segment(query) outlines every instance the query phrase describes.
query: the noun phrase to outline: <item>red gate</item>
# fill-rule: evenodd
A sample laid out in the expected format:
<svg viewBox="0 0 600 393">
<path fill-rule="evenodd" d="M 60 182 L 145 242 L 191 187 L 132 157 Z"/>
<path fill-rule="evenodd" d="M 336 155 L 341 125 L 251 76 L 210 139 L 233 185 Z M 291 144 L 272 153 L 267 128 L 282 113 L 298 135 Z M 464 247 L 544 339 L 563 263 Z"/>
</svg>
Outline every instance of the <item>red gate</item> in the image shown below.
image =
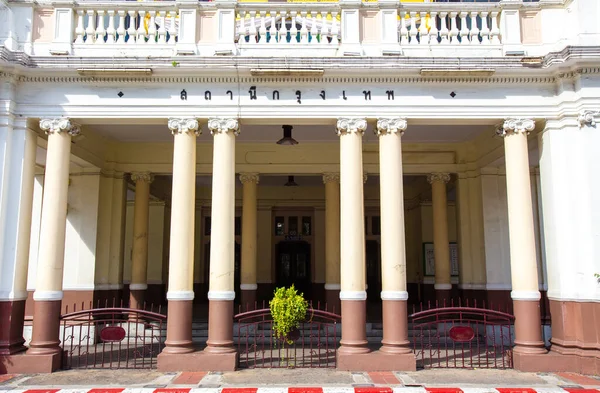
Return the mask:
<svg viewBox="0 0 600 393">
<path fill-rule="evenodd" d="M 124 308 L 97 308 L 69 313 L 61 316 L 61 326 L 64 369 L 80 368 L 89 369 L 150 369 L 156 367 L 156 358 L 163 348 L 166 335 L 166 315 L 149 311 Z"/>
<path fill-rule="evenodd" d="M 275 337 L 273 329 L 273 323 L 270 310 L 266 308 L 240 313 L 234 316 L 234 334 L 237 344 L 240 368 L 336 368 L 336 354 L 341 331 L 340 315 L 323 310 L 311 308 L 307 312 L 307 318 L 289 338 L 294 341 L 291 345 Z"/>
<path fill-rule="evenodd" d="M 448 307 L 429 309 L 414 313 L 408 317 L 412 327 L 411 332 L 418 368 L 496 368 L 501 369 L 513 367 L 512 354 L 514 316 L 503 312 L 477 307 L 475 302 L 474 307 Z"/>
</svg>

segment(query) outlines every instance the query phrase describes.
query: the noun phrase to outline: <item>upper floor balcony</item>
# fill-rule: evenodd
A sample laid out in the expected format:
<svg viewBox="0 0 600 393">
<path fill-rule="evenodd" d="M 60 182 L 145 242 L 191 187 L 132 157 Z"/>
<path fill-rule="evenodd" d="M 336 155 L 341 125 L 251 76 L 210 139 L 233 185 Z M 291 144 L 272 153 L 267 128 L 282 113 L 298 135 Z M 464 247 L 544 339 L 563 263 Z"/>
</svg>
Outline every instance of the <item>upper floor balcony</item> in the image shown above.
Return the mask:
<svg viewBox="0 0 600 393">
<path fill-rule="evenodd" d="M 60 0 L 56 1 L 0 0 L 0 44 L 14 51 L 19 50 L 34 56 L 129 57 L 165 57 L 181 55 L 282 57 L 387 56 L 496 57 L 509 55 L 540 56 L 563 48 L 567 45 L 598 45 L 600 1 L 594 0 L 289 0 L 225 0 L 205 1 L 189 0 L 139 1 Z"/>
</svg>

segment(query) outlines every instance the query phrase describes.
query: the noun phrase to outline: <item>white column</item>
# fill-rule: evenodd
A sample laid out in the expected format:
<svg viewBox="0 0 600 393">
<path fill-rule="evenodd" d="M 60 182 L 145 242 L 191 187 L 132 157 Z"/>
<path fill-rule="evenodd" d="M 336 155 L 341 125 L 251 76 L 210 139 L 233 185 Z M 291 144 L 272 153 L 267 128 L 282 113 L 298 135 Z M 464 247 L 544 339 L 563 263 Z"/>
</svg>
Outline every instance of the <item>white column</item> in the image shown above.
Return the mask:
<svg viewBox="0 0 600 393">
<path fill-rule="evenodd" d="M 448 227 L 447 206 L 447 189 L 446 185 L 450 179 L 450 175 L 446 173 L 435 173 L 428 176 L 428 181 L 432 187 L 433 227 L 435 270 L 435 288 L 438 301 L 442 302 L 448 299 L 451 288 L 452 290 Z"/>
<path fill-rule="evenodd" d="M 340 355 L 349 355 L 369 352 L 366 337 L 366 323 L 365 252 L 363 178 L 362 138 L 367 126 L 366 120 L 362 118 L 342 118 L 337 120 L 337 132 L 340 137 L 340 206 L 341 282 L 340 301 L 341 299 L 342 333 L 341 346 L 339 350 Z"/>
<path fill-rule="evenodd" d="M 331 173 L 323 174 L 323 181 L 325 185 L 325 282 L 326 298 L 329 309 L 339 310 L 340 274 L 340 178 L 339 174 Z"/>
<path fill-rule="evenodd" d="M 150 185 L 153 180 L 153 175 L 147 172 L 140 173 L 131 173 L 131 179 L 135 184 L 134 216 L 133 233 L 132 264 L 132 273 L 131 282 L 129 286 L 130 292 L 130 308 L 140 309 L 144 308 L 145 296 L 145 292 L 147 288 L 148 245 L 149 202 L 150 194 Z"/>
<path fill-rule="evenodd" d="M 540 299 L 534 228 L 534 224 L 531 193 L 529 161 L 529 154 L 527 144 L 527 135 L 536 127 L 533 119 L 509 119 L 505 121 L 500 135 L 504 137 L 507 190 L 508 214 L 510 249 L 512 291 L 511 296 L 513 300 L 515 318 L 515 353 L 536 354 L 545 352 L 541 334 Z"/>
<path fill-rule="evenodd" d="M 241 305 L 248 307 L 253 307 L 256 300 L 257 280 L 257 188 L 259 180 L 258 174 L 254 173 L 241 173 L 240 180 L 243 186 L 242 236 L 241 255 Z"/>
</svg>

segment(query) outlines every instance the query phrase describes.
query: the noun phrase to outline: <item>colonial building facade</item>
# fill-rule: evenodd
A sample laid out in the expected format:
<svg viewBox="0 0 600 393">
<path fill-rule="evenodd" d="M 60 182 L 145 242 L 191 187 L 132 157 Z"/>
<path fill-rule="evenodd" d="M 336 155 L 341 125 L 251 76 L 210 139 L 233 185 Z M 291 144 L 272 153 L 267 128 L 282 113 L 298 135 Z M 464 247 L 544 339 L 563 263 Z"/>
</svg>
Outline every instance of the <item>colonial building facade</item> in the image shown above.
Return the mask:
<svg viewBox="0 0 600 393">
<path fill-rule="evenodd" d="M 295 285 L 308 299 L 342 315 L 336 367 L 346 370 L 411 370 L 417 367 L 408 315 L 425 303 L 431 309 L 469 300 L 475 308 L 499 306 L 515 316 L 511 364 L 519 370 L 600 373 L 600 186 L 593 179 L 600 169 L 600 23 L 600 4 L 595 0 L 508 0 L 484 2 L 334 1 L 327 2 L 165 1 L 0 1 L 0 327 L 0 372 L 48 372 L 60 369 L 64 350 L 61 316 L 76 309 L 126 304 L 129 309 L 147 309 L 150 304 L 167 306 L 166 340 L 158 358 L 159 370 L 235 370 L 240 352 L 234 342 L 234 312 L 271 299 L 275 287 Z M 207 343 L 199 348 L 191 337 L 194 320 L 207 320 Z M 383 336 L 373 347 L 367 339 L 367 325 L 380 322 Z"/>
</svg>

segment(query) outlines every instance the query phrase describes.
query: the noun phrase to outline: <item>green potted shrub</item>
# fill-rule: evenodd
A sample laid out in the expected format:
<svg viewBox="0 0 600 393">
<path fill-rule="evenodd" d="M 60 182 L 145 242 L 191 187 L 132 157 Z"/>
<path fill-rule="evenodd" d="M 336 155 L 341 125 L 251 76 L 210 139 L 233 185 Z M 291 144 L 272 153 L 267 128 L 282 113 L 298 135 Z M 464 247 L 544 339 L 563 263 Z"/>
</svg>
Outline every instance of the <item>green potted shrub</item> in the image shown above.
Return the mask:
<svg viewBox="0 0 600 393">
<path fill-rule="evenodd" d="M 299 338 L 298 328 L 301 322 L 305 320 L 308 307 L 308 302 L 304 299 L 303 294 L 299 294 L 293 285 L 289 288 L 282 287 L 275 290 L 273 299 L 269 303 L 271 313 L 273 321 L 272 327 L 276 338 L 281 341 L 283 345 L 286 343 L 291 344 Z"/>
</svg>

